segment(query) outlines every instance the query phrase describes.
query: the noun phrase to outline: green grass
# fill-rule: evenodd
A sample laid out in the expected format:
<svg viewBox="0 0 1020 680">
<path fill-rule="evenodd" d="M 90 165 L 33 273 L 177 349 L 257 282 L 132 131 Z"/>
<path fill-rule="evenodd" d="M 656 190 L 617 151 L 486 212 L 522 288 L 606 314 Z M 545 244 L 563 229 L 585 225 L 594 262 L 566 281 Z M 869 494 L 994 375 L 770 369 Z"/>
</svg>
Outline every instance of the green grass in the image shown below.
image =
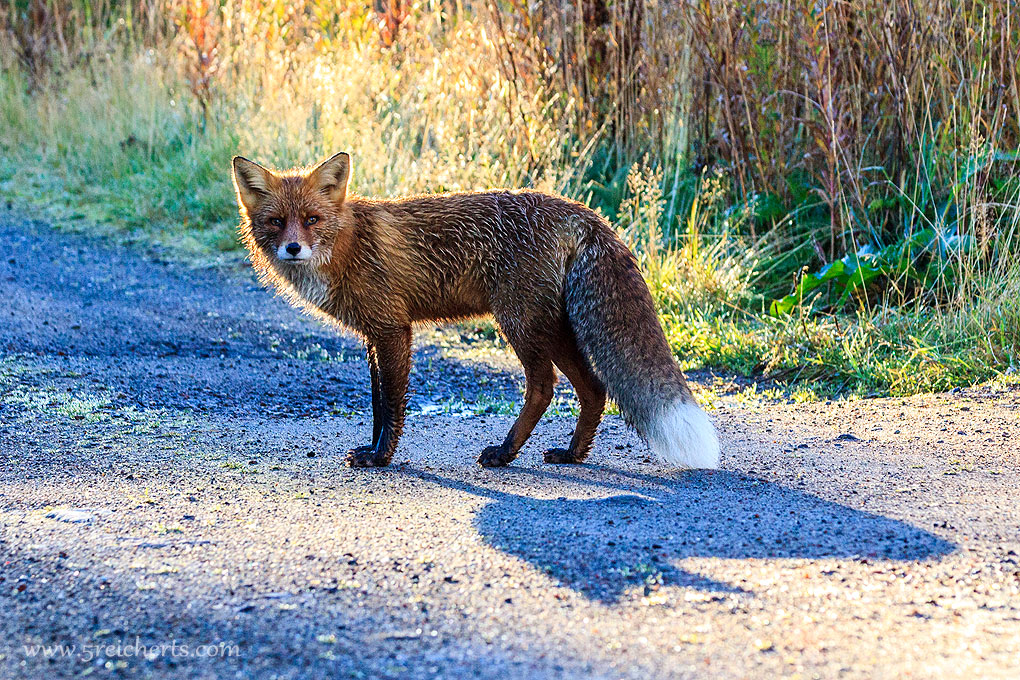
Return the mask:
<svg viewBox="0 0 1020 680">
<path fill-rule="evenodd" d="M 800 269 L 820 266 L 809 243 L 829 225 L 811 205 L 790 207 L 780 220 L 785 226 L 754 237 L 761 202 L 740 200 L 723 168 L 709 174 L 663 172 L 663 163 L 649 156 L 643 163 L 613 165 L 602 152 L 581 153 L 582 145 L 539 123 L 532 137 L 543 166 L 528 168 L 503 130 L 507 122 L 500 109 L 485 110 L 468 126 L 463 107 L 478 104 L 471 92 L 454 94 L 441 79 L 420 92 L 408 78 L 387 83 L 381 94 L 346 92 L 348 106 L 327 126 L 312 100 L 289 101 L 286 132 L 281 131 L 282 109 L 252 100 L 243 84 L 213 100 L 205 117 L 184 83 L 153 56 L 126 52 L 61 74 L 60 83 L 31 91 L 18 68 L 5 66 L 0 81 L 0 190 L 5 198 L 60 225 L 143 246 L 158 245 L 189 259 L 240 258 L 228 161 L 234 153 L 265 149 L 260 159 L 281 164 L 315 161 L 338 138 L 355 154 L 354 188 L 369 193 L 394 194 L 481 186 L 530 184 L 571 194 L 610 215 L 638 255 L 659 308 L 669 342 L 685 369 L 710 369 L 768 381 L 792 395 L 900 395 L 943 390 L 987 380 L 1020 366 L 1020 269 L 1013 230 L 1001 238 L 996 252 L 950 262 L 954 283 L 920 296 L 898 295 L 895 280 L 884 290 L 835 306 L 808 299 L 790 314 L 774 318 L 767 313 L 770 300 L 791 291 Z M 94 403 L 62 403 L 61 409 L 95 418 L 102 413 Z M 421 157 L 408 150 L 408 141 L 433 135 L 433 150 Z M 1015 224 L 1016 190 L 1005 187 L 1002 194 L 1015 216 L 1004 218 L 1007 228 Z M 299 354 L 309 360 L 336 360 L 314 345 Z M 502 404 L 482 404 L 483 412 L 502 412 Z M 324 85 L 305 74 L 307 87 Z M 441 120 L 452 121 L 448 130 L 435 127 Z M 917 220 L 940 219 L 919 211 Z M 351 58 L 375 59 L 367 51 Z"/>
<path fill-rule="evenodd" d="M 801 318 L 773 319 L 763 315 L 742 321 L 722 319 L 694 320 L 671 316 L 664 321 L 670 343 L 685 369 L 708 368 L 725 368 L 741 375 L 759 375 L 791 388 L 808 385 L 819 397 L 851 394 L 859 396 L 904 395 L 947 390 L 992 379 L 1004 369 L 1001 364 L 991 362 L 986 354 L 974 350 L 980 338 L 962 336 L 954 341 L 940 319 L 925 320 L 925 313 L 906 314 L 892 320 L 862 314 L 809 319 Z"/>
<path fill-rule="evenodd" d="M 59 90 L 49 96 L 31 95 L 17 68 L 5 68 L 0 78 L 0 144 L 5 152 L 0 160 L 0 189 L 8 199 L 35 209 L 43 208 L 47 217 L 64 228 L 101 232 L 109 236 L 169 247 L 178 254 L 205 255 L 238 250 L 235 208 L 227 168 L 239 142 L 226 126 L 211 133 L 203 132 L 201 119 L 183 102 L 178 102 L 163 84 L 154 82 L 152 69 L 142 62 L 102 69 L 102 85 L 94 84 L 86 71 L 70 71 Z"/>
</svg>

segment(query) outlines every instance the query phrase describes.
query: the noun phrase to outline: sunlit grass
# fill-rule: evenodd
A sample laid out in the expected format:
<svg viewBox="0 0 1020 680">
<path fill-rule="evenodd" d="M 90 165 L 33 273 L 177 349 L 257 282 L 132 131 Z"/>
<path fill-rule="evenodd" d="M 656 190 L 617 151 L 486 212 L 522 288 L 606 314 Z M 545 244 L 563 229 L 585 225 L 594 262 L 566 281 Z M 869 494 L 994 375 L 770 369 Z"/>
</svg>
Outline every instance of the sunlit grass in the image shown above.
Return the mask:
<svg viewBox="0 0 1020 680">
<path fill-rule="evenodd" d="M 683 365 L 764 378 L 794 394 L 909 394 L 975 383 L 1017 368 L 1020 358 L 1019 184 L 1009 154 L 993 148 L 981 130 L 1013 130 L 996 112 L 985 122 L 984 92 L 991 80 L 985 71 L 954 86 L 950 64 L 908 90 L 907 99 L 925 90 L 931 102 L 914 137 L 904 138 L 913 164 L 894 173 L 863 162 L 871 139 L 891 135 L 890 117 L 855 121 L 855 168 L 835 152 L 821 162 L 809 132 L 817 121 L 794 117 L 796 105 L 772 92 L 779 62 L 764 34 L 746 34 L 743 90 L 716 101 L 755 101 L 761 118 L 726 119 L 689 87 L 696 59 L 688 44 L 693 40 L 710 53 L 718 36 L 672 10 L 648 17 L 643 29 L 648 45 L 640 73 L 645 89 L 628 89 L 615 80 L 585 95 L 594 75 L 542 70 L 535 35 L 514 24 L 504 36 L 485 15 L 422 6 L 395 41 L 383 40 L 367 4 L 222 2 L 215 11 L 184 16 L 189 3 L 169 2 L 166 25 L 145 29 L 102 19 L 118 30 L 76 37 L 88 58 L 71 59 L 54 52 L 42 66 L 0 49 L 0 189 L 8 199 L 44 214 L 58 224 L 195 258 L 240 257 L 228 159 L 237 152 L 276 167 L 310 163 L 342 149 L 353 154 L 353 191 L 374 196 L 522 185 L 569 194 L 608 214 L 639 257 L 671 345 Z M 770 299 L 789 293 L 798 276 L 831 261 L 830 246 L 846 240 L 838 255 L 923 227 L 972 236 L 976 246 L 965 254 L 951 253 L 939 278 L 921 287 L 890 277 L 881 289 L 835 303 L 829 291 L 779 318 L 768 315 Z M 710 140 L 692 138 L 704 133 L 732 142 L 739 131 L 748 150 L 727 149 L 711 168 L 695 162 Z M 947 33 L 966 18 L 940 2 L 934 10 Z M 961 63 L 983 50 L 978 40 L 953 47 Z M 839 196 L 820 185 L 828 171 L 839 173 Z M 790 16 L 784 29 L 795 34 L 810 17 Z M 677 61 L 656 58 L 672 40 Z M 943 108 L 958 95 L 967 97 L 967 106 Z M 517 62 L 509 64 L 506 46 L 515 40 Z M 302 358 L 329 359 L 311 347 Z M 691 128 L 705 115 L 704 131 Z"/>
</svg>

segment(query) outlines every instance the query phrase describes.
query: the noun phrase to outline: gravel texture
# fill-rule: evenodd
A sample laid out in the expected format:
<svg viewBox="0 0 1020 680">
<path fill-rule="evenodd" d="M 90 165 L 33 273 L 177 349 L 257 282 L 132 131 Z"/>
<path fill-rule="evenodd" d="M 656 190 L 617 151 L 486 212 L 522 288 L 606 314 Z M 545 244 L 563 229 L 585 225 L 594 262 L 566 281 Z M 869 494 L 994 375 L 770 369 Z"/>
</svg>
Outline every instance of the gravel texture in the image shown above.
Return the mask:
<svg viewBox="0 0 1020 680">
<path fill-rule="evenodd" d="M 617 417 L 606 418 L 589 465 L 543 466 L 539 451 L 569 438 L 572 418 L 547 415 L 512 468 L 483 471 L 473 461 L 483 446 L 499 441 L 512 421 L 506 404 L 519 399 L 521 375 L 506 357 L 425 332 L 417 345 L 410 419 L 393 466 L 383 470 L 348 470 L 343 452 L 370 437 L 367 370 L 357 343 L 305 318 L 259 288 L 245 269 L 191 267 L 13 217 L 0 218 L 0 602 L 0 677 L 419 678 L 444 677 L 598 678 L 711 677 L 1009 678 L 1020 666 L 1020 388 L 1007 383 L 925 397 L 793 405 L 723 397 L 713 413 L 723 441 L 723 469 L 715 472 L 678 472 L 658 465 Z"/>
</svg>

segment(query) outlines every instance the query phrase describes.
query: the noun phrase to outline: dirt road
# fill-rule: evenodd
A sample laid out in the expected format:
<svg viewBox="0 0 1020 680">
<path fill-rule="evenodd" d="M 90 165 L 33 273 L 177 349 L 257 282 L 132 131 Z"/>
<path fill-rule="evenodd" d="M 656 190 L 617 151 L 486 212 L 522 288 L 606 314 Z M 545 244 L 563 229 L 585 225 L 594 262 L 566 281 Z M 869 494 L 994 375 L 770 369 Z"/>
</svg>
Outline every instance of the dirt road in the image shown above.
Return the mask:
<svg viewBox="0 0 1020 680">
<path fill-rule="evenodd" d="M 357 344 L 301 316 L 257 286 L 246 272 L 171 263 L 154 254 L 60 233 L 7 214 L 0 226 L 0 677 L 517 677 L 524 678 L 775 677 L 1016 678 L 1020 657 L 1020 388 L 1006 383 L 939 396 L 793 405 L 726 397 L 713 412 L 723 443 L 723 470 L 679 473 L 660 466 L 615 416 L 604 423 L 589 465 L 546 467 L 538 452 L 567 439 L 572 425 L 567 401 L 543 420 L 520 459 L 509 469 L 482 470 L 473 463 L 480 449 L 504 436 L 522 380 L 510 360 L 480 343 L 445 345 L 429 334 L 418 345 L 408 431 L 389 470 L 350 470 L 343 452 L 369 438 L 367 371 Z"/>
</svg>

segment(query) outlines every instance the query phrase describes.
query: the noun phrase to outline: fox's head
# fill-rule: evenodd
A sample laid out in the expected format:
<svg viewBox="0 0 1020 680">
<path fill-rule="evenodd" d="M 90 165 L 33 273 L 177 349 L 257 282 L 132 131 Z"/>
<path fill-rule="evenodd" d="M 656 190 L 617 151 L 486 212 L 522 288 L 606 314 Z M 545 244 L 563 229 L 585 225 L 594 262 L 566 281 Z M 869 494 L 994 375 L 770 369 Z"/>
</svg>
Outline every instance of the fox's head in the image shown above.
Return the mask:
<svg viewBox="0 0 1020 680">
<path fill-rule="evenodd" d="M 271 261 L 293 266 L 329 259 L 331 246 L 339 228 L 341 209 L 346 197 L 350 170 L 350 156 L 346 153 L 338 153 L 310 170 L 292 170 L 284 172 L 274 172 L 240 156 L 233 158 L 233 178 L 242 219 L 242 236 L 247 246 Z"/>
</svg>

